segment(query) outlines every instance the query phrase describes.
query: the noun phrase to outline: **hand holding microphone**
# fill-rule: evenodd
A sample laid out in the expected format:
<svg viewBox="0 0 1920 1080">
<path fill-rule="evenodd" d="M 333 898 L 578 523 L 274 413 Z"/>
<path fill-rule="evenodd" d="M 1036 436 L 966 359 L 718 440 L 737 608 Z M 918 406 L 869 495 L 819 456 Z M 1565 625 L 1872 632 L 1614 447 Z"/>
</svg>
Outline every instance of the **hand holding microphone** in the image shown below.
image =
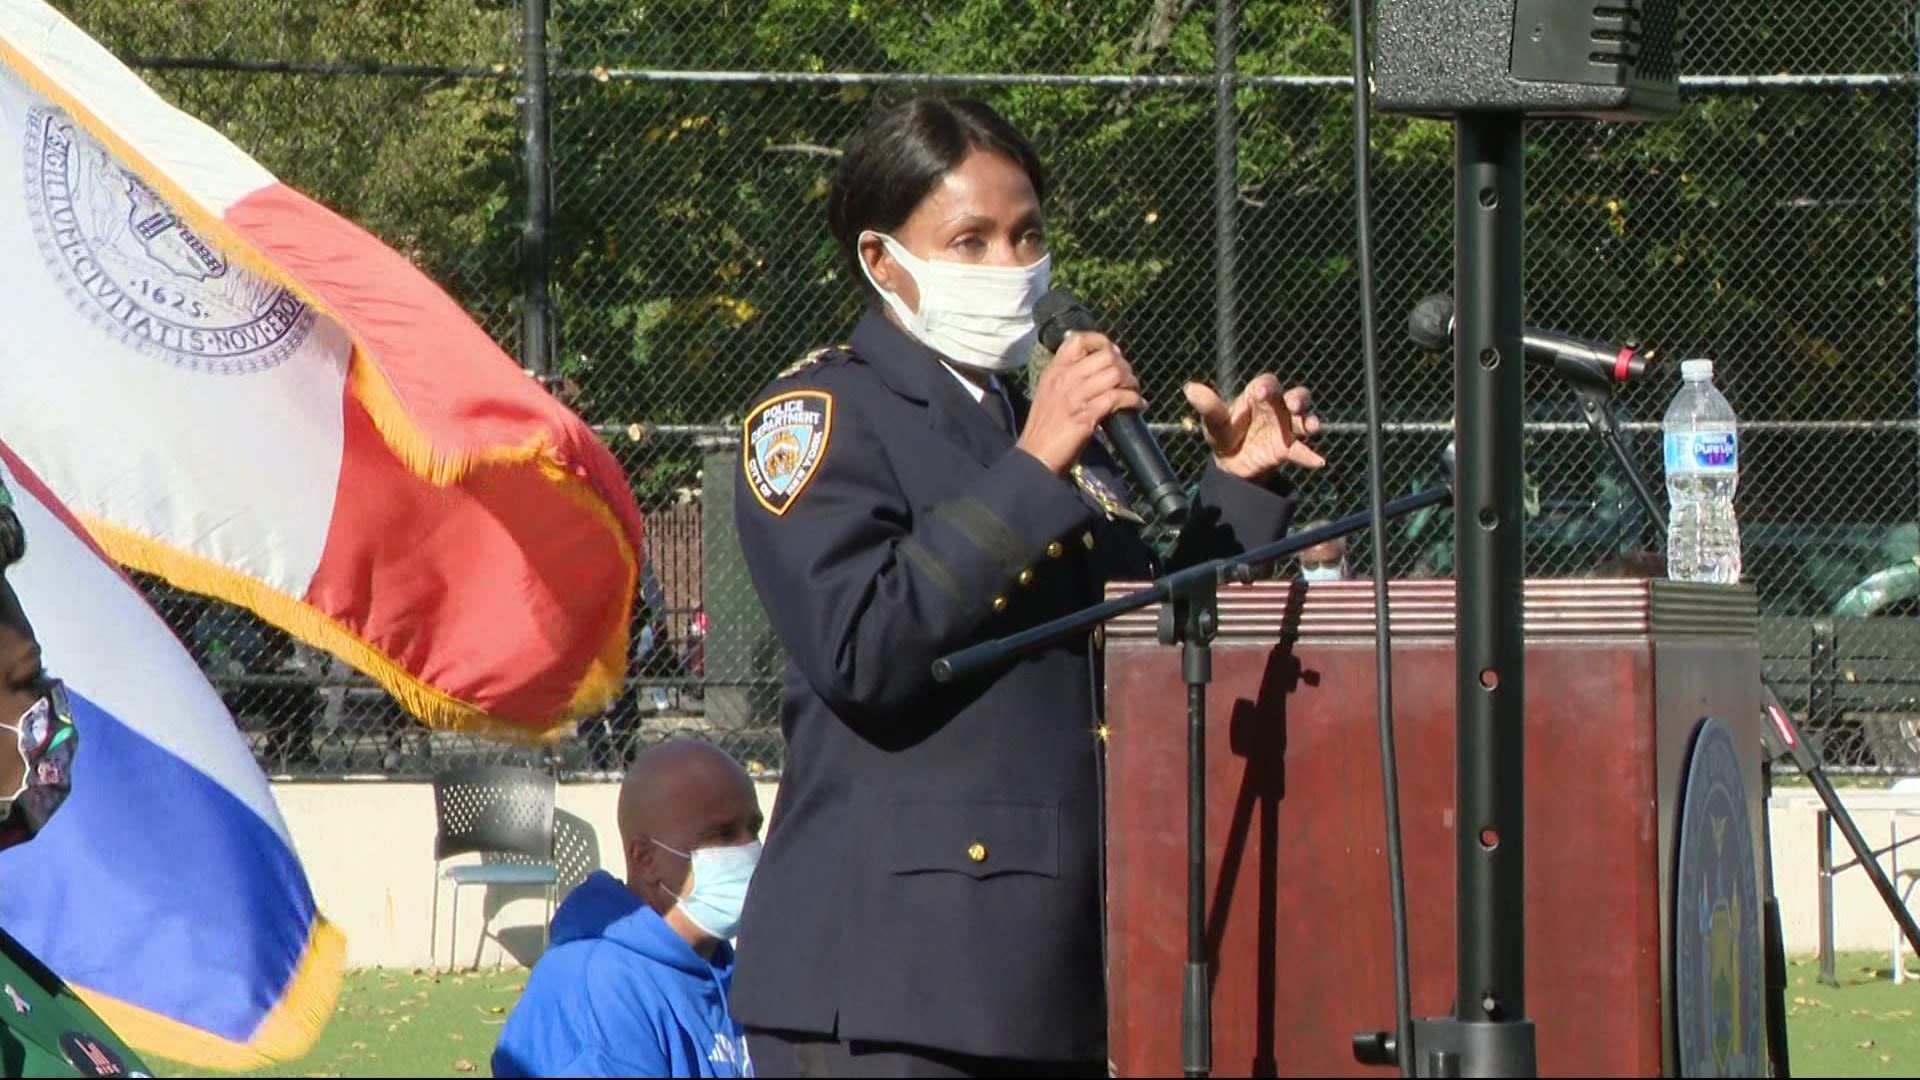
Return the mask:
<svg viewBox="0 0 1920 1080">
<path fill-rule="evenodd" d="M 1060 475 L 1070 468 L 1096 430 L 1104 431 L 1117 456 L 1164 521 L 1180 525 L 1189 513 L 1183 488 L 1138 412 L 1145 406 L 1137 378 L 1116 345 L 1098 330 L 1094 318 L 1070 291 L 1056 287 L 1036 302 L 1034 313 L 1040 343 L 1055 354 L 1036 390 L 1033 409 L 1018 444 Z M 1203 384 L 1188 383 L 1185 397 L 1198 414 L 1218 467 L 1244 479 L 1259 481 L 1284 464 L 1319 469 L 1326 460 L 1299 440 L 1319 432 L 1321 422 L 1310 412 L 1311 396 L 1303 386 L 1282 392 L 1278 378 L 1262 374 L 1230 406 Z"/>
<path fill-rule="evenodd" d="M 1026 425 L 1017 443 L 1059 476 L 1071 469 L 1100 425 L 1121 410 L 1141 410 L 1145 405 L 1137 378 L 1118 347 L 1100 332 L 1075 331 L 1053 349 L 1053 359 L 1039 379 Z"/>
<path fill-rule="evenodd" d="M 1070 469 L 1096 428 L 1104 432 L 1114 451 L 1161 520 L 1176 527 L 1185 523 L 1189 512 L 1185 491 L 1138 411 L 1146 405 L 1135 376 L 1116 346 L 1099 330 L 1093 317 L 1070 291 L 1056 287 L 1036 301 L 1034 312 L 1040 343 L 1055 355 L 1042 377 L 1027 430 L 1045 438 L 1058 430 L 1062 435 L 1046 442 L 1071 445 L 1071 452 L 1059 466 L 1049 450 L 1033 451 L 1060 474 Z M 1044 417 L 1040 402 L 1051 396 Z M 1062 370 L 1058 380 L 1049 386 L 1057 368 Z M 1024 431 L 1020 445 L 1030 446 Z"/>
</svg>

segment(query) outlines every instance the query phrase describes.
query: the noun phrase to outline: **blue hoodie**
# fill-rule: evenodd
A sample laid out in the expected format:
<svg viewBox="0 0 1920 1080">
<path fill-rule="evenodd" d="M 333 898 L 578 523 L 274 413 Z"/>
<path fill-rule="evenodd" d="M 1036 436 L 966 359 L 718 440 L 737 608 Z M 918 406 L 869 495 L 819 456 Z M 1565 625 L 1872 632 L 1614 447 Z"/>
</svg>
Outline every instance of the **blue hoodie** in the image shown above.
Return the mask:
<svg viewBox="0 0 1920 1080">
<path fill-rule="evenodd" d="M 744 1034 L 728 1015 L 726 995 L 734 964 L 731 946 L 721 942 L 710 963 L 702 959 L 659 915 L 608 872 L 596 871 L 567 897 L 554 916 L 550 949 L 535 965 L 522 996 L 505 1025 L 491 1061 L 496 1077 L 752 1077 Z"/>
</svg>

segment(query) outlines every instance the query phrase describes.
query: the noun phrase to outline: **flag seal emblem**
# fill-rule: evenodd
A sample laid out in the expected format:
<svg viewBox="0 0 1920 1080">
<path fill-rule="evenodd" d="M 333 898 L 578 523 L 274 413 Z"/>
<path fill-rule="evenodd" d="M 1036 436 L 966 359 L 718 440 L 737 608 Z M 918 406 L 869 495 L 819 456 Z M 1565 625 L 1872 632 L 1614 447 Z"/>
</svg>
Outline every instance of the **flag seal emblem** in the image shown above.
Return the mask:
<svg viewBox="0 0 1920 1080">
<path fill-rule="evenodd" d="M 781 394 L 765 401 L 750 413 L 745 422 L 744 470 L 753 494 L 762 506 L 777 516 L 784 515 L 814 476 L 828 444 L 832 418 L 832 397 L 826 392 L 807 390 Z"/>
<path fill-rule="evenodd" d="M 111 153 L 60 109 L 37 107 L 28 112 L 25 137 L 26 201 L 40 253 L 75 305 L 103 331 L 141 351 L 187 369 L 229 375 L 263 371 L 284 362 L 308 337 L 317 319 L 313 309 L 284 286 L 235 265 L 199 236 L 138 176 L 118 164 Z"/>
</svg>

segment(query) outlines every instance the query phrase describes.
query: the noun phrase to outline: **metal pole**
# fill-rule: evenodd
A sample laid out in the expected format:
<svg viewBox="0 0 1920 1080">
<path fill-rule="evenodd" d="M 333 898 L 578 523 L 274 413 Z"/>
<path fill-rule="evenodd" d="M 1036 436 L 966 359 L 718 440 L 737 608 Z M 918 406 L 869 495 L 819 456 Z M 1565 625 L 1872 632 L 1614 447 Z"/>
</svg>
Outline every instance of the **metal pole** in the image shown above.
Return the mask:
<svg viewBox="0 0 1920 1080">
<path fill-rule="evenodd" d="M 549 284 L 550 180 L 548 106 L 548 59 L 546 39 L 548 0 L 523 0 L 523 49 L 525 74 L 523 135 L 527 209 L 522 238 L 523 295 L 522 300 L 522 367 L 544 382 L 551 376 Z"/>
<path fill-rule="evenodd" d="M 1817 896 L 1819 926 L 1818 930 L 1819 966 L 1818 982 L 1838 987 L 1833 940 L 1833 881 L 1834 873 L 1830 813 L 1821 809 L 1816 816 L 1816 842 L 1818 891 Z"/>
<path fill-rule="evenodd" d="M 1237 348 L 1237 296 L 1238 124 L 1236 90 L 1238 0 L 1216 0 L 1214 29 L 1215 79 L 1215 180 L 1214 191 L 1216 246 L 1216 380 L 1219 393 L 1226 398 L 1238 391 Z"/>
<path fill-rule="evenodd" d="M 1913 260 L 1915 300 L 1920 304 L 1920 110 L 1917 110 L 1915 125 L 1913 152 L 1910 156 L 1910 163 L 1915 169 L 1915 175 L 1910 180 L 1910 192 L 1913 208 L 1911 227 L 1913 247 Z M 1915 47 L 1916 68 L 1920 70 L 1920 6 L 1916 8 L 1909 21 L 1910 39 Z M 1916 376 L 1916 417 L 1920 419 L 1920 328 L 1916 329 L 1914 364 Z M 1920 460 L 1920 439 L 1916 439 L 1916 456 Z"/>
<path fill-rule="evenodd" d="M 1525 997 L 1524 755 L 1523 506 L 1523 143 L 1525 116 L 1511 113 L 1468 113 L 1456 120 L 1456 224 L 1457 612 L 1457 990 L 1454 1016 L 1466 1027 L 1490 1029 L 1476 1049 L 1489 1057 L 1468 1063 L 1470 1075 L 1535 1076 L 1537 1067 Z"/>
</svg>

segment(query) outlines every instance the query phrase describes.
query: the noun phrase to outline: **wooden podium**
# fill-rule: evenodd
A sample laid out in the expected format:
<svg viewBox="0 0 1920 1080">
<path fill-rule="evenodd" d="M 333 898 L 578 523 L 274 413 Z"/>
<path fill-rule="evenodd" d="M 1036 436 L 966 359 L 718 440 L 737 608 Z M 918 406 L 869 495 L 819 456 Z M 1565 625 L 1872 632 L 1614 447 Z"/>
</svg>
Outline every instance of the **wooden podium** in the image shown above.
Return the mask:
<svg viewBox="0 0 1920 1080">
<path fill-rule="evenodd" d="M 1751 589 L 1639 580 L 1531 580 L 1525 588 L 1526 1014 L 1535 1021 L 1539 1075 L 1677 1076 L 1684 1033 L 1732 1075 L 1765 1075 L 1759 895 L 1745 883 L 1763 873 L 1758 615 Z M 1373 584 L 1364 582 L 1306 585 L 1278 582 L 1223 588 L 1206 720 L 1207 922 L 1213 985 L 1213 1076 L 1392 1075 L 1355 1063 L 1353 1036 L 1394 1028 L 1392 929 L 1378 742 Z M 1186 957 L 1186 699 L 1178 648 L 1156 641 L 1156 608 L 1119 618 L 1106 628 L 1108 918 L 1110 1049 L 1116 1076 L 1179 1076 L 1182 966 Z M 1450 1015 L 1455 991 L 1455 672 L 1453 582 L 1420 580 L 1391 583 L 1393 672 L 1413 1017 Z M 1727 859 L 1678 859 L 1692 745 L 1705 717 L 1724 721 L 1739 761 L 1717 811 L 1687 815 L 1721 845 L 1726 821 L 1745 817 L 1750 843 L 1726 845 Z M 1707 995 L 1715 997 L 1711 1018 L 1697 1019 Z"/>
</svg>

